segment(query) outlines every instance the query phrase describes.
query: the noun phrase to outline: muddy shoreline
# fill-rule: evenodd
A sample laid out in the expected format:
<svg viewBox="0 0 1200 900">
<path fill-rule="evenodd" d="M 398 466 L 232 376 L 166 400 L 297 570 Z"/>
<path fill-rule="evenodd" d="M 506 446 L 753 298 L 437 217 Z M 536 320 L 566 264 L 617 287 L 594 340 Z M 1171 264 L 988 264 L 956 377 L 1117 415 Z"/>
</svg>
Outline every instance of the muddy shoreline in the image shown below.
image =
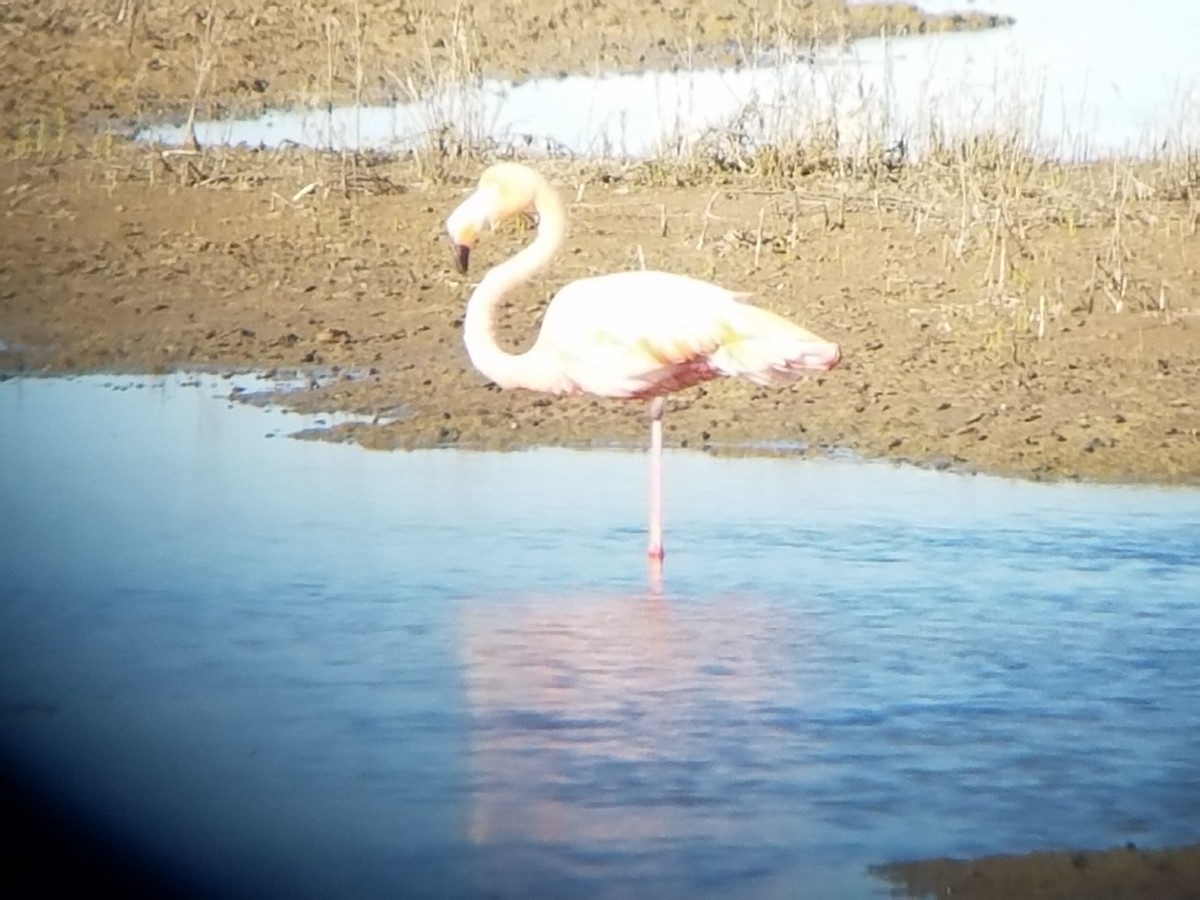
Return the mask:
<svg viewBox="0 0 1200 900">
<path fill-rule="evenodd" d="M 766 46 L 1004 24 L 991 16 L 932 19 L 904 6 L 787 5 L 710 0 L 704 4 L 531 0 L 519 22 L 502 5 L 347 3 L 292 6 L 227 0 L 216 7 L 173 0 L 102 5 L 72 0 L 51 5 L 12 3 L 0 10 L 0 367 L 6 375 L 100 372 L 143 373 L 211 369 L 316 371 L 324 377 L 280 399 L 300 411 L 350 411 L 378 418 L 377 423 L 340 426 L 327 436 L 373 448 L 643 445 L 646 425 L 640 404 L 495 391 L 470 366 L 461 343 L 462 314 L 473 283 L 453 274 L 441 225 L 485 162 L 475 149 L 449 146 L 440 158 L 198 148 L 175 152 L 130 143 L 112 133 L 137 123 L 288 106 L 394 99 L 450 71 L 503 77 L 743 61 Z M 779 392 L 723 380 L 680 394 L 667 407 L 666 444 L 711 452 L 855 453 L 867 458 L 1041 479 L 1200 486 L 1200 174 L 1156 162 L 958 170 L 950 163 L 845 173 L 821 159 L 781 169 L 737 171 L 704 159 L 670 169 L 648 163 L 547 162 L 542 166 L 567 199 L 572 231 L 556 263 L 511 302 L 500 323 L 500 342 L 513 350 L 530 346 L 547 299 L 569 279 L 643 265 L 715 280 L 843 345 L 844 365 Z M 1103 857 L 1134 876 L 1125 880 L 1093 853 L 915 865 L 893 873 L 910 890 L 953 890 L 955 896 L 1141 896 L 1197 896 L 1187 879 L 1200 852 L 1193 846 L 1164 857 L 1118 850 Z M 512 229 L 488 236 L 475 257 L 485 267 L 512 253 L 530 234 Z M 1013 866 L 1030 882 L 1007 881 Z"/>
<path fill-rule="evenodd" d="M 1073 851 L 1025 854 L 1018 856 L 990 856 L 974 860 L 936 859 L 874 867 L 872 872 L 890 883 L 899 896 L 926 897 L 967 897 L 976 900 L 1009 900 L 1013 898 L 1042 898 L 1058 900 L 1140 900 L 1145 897 L 1160 900 L 1192 900 L 1200 895 L 1200 844 L 1164 849 L 1143 849 L 1132 844 L 1103 851 Z"/>
<path fill-rule="evenodd" d="M 1036 196 L 1027 210 L 1029 257 L 1016 259 L 1008 278 L 1028 287 L 1001 293 L 986 283 L 993 234 L 981 218 L 961 261 L 946 253 L 959 228 L 952 202 L 914 228 L 910 183 L 848 185 L 820 174 L 788 187 L 730 174 L 704 186 L 653 184 L 641 168 L 558 162 L 548 169 L 568 199 L 572 228 L 563 252 L 543 277 L 516 295 L 500 320 L 500 341 L 514 350 L 530 345 L 546 302 L 566 280 L 639 264 L 716 280 L 844 345 L 844 364 L 780 392 L 723 380 L 672 397 L 665 426 L 668 445 L 695 449 L 781 445 L 1035 478 L 1200 484 L 1200 366 L 1194 306 L 1196 243 L 1184 201 L 1146 200 L 1144 213 L 1123 223 L 1125 277 L 1142 288 L 1120 312 L 1094 281 L 1096 258 L 1114 230 L 1101 205 L 1089 211 L 1082 187 L 1071 229 L 1052 222 Z M 345 410 L 400 419 L 386 424 L 347 426 L 335 435 L 373 448 L 641 444 L 645 431 L 641 404 L 494 391 L 471 369 L 461 344 L 461 318 L 473 282 L 454 276 L 442 234 L 442 218 L 466 192 L 479 167 L 469 162 L 444 183 L 423 181 L 410 160 L 362 162 L 354 175 L 365 187 L 343 191 L 344 162 L 307 151 L 214 151 L 196 159 L 204 184 L 176 159 L 138 146 L 73 147 L 68 140 L 46 159 L 12 160 L 0 173 L 8 235 L 0 248 L 0 367 L 8 371 L 162 371 L 203 367 L 324 367 L 338 375 L 331 383 L 286 397 L 298 410 Z M 489 236 L 476 255 L 483 266 L 500 261 L 530 236 L 512 231 Z M 1154 308 L 1162 284 L 1176 286 L 1165 311 Z"/>
<path fill-rule="evenodd" d="M 291 106 L 353 102 L 397 102 L 451 74 L 460 78 L 483 76 L 512 80 L 580 72 L 678 69 L 681 65 L 744 65 L 772 48 L 843 44 L 856 38 L 1003 27 L 1009 20 L 982 11 L 932 17 L 907 4 L 866 3 L 847 6 L 844 0 L 817 0 L 783 5 L 771 0 L 707 0 L 699 5 L 670 0 L 652 3 L 611 0 L 524 0 L 519 10 L 508 4 L 435 3 L 429 0 L 398 4 L 377 0 L 280 4 L 241 0 L 207 2 L 127 0 L 100 5 L 82 0 L 62 0 L 51 5 L 17 1 L 0 9 L 0 109 L 8 135 L 40 119 L 57 122 L 154 121 L 187 113 L 194 99 L 202 118 Z"/>
<path fill-rule="evenodd" d="M 492 391 L 468 365 L 458 332 L 471 283 L 453 275 L 441 238 L 442 222 L 484 165 L 472 156 L 341 157 L 295 148 L 267 152 L 147 147 L 89 127 L 106 116 L 125 123 L 182 111 L 196 98 L 198 114 L 371 93 L 399 66 L 444 73 L 445 57 L 510 77 L 565 68 L 645 66 L 646 40 L 679 61 L 679 46 L 760 48 L 768 39 L 794 42 L 1003 24 L 992 16 L 929 18 L 908 7 L 814 3 L 784 14 L 774 2 L 747 17 L 742 3 L 706 2 L 703 16 L 685 4 L 531 3 L 527 22 L 499 8 L 412 7 L 404 16 L 366 0 L 285 14 L 281 7 L 234 2 L 219 5 L 126 3 L 124 17 L 80 3 L 11 5 L 4 13 L 0 190 L 7 233 L 0 250 L 0 362 L 5 370 L 151 372 L 196 367 L 326 367 L 342 375 L 333 383 L 285 399 L 298 408 L 396 414 L 395 423 L 345 428 L 335 436 L 373 447 L 641 444 L 644 413 L 637 404 Z M 567 199 L 572 232 L 554 265 L 508 305 L 499 339 L 512 350 L 529 346 L 548 297 L 568 279 L 642 265 L 712 279 L 843 344 L 845 361 L 838 370 L 780 392 L 720 381 L 672 398 L 666 424 L 668 445 L 698 449 L 785 446 L 1044 479 L 1200 484 L 1198 188 L 1173 171 L 1130 171 L 1138 193 L 1113 202 L 1111 166 L 977 177 L 969 197 L 952 166 L 846 173 L 820 159 L 777 171 L 735 171 L 702 158 L 686 165 L 568 162 L 542 164 Z M 480 246 L 479 265 L 497 263 L 529 236 L 506 232 Z M 515 39 L 530 22 L 558 33 L 553 52 Z"/>
</svg>

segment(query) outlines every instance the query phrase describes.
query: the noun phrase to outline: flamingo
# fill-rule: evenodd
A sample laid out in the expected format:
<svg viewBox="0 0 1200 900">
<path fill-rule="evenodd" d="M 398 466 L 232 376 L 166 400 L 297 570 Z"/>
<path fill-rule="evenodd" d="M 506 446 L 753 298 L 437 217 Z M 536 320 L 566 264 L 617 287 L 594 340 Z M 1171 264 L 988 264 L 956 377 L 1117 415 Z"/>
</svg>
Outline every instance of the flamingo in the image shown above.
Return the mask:
<svg viewBox="0 0 1200 900">
<path fill-rule="evenodd" d="M 742 377 L 760 385 L 785 385 L 807 371 L 828 371 L 840 361 L 840 347 L 771 312 L 744 302 L 749 295 L 732 292 L 712 283 L 677 274 L 655 271 L 629 271 L 576 280 L 564 286 L 547 307 L 536 343 L 525 353 L 509 354 L 496 343 L 495 310 L 511 290 L 530 279 L 550 262 L 565 237 L 566 213 L 557 192 L 539 173 L 521 164 L 504 161 L 483 171 L 477 189 L 450 214 L 446 224 L 459 274 L 467 273 L 470 252 L 482 230 L 507 218 L 535 213 L 537 237 L 513 257 L 489 269 L 468 299 L 463 328 L 465 347 L 474 367 L 502 389 L 522 388 L 557 395 L 591 394 L 597 397 L 648 400 L 650 426 L 649 559 L 660 564 L 664 555 L 662 525 L 662 423 L 666 395 L 720 376 Z"/>
</svg>

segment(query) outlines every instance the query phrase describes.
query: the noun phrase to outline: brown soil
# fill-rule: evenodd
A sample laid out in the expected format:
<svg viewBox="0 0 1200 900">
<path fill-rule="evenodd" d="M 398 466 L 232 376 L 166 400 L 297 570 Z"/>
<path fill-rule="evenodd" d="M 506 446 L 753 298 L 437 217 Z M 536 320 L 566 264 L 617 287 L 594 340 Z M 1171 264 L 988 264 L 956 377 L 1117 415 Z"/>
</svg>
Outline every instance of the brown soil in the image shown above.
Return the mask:
<svg viewBox="0 0 1200 900">
<path fill-rule="evenodd" d="M 1011 270 L 1003 290 L 985 276 L 999 265 L 990 221 L 971 230 L 962 260 L 955 258 L 959 212 L 949 200 L 916 227 L 918 188 L 904 179 L 872 186 L 816 175 L 776 189 L 751 177 L 725 176 L 717 187 L 648 185 L 642 169 L 604 171 L 592 165 L 555 172 L 568 198 L 574 225 L 563 252 L 544 279 L 519 294 L 502 323 L 501 341 L 514 349 L 530 344 L 544 303 L 560 284 L 580 276 L 640 265 L 693 274 L 756 293 L 759 302 L 844 345 L 844 365 L 781 392 L 721 381 L 672 398 L 666 436 L 674 445 L 727 448 L 750 442 L 798 442 L 920 462 L 1036 476 L 1183 482 L 1200 481 L 1200 367 L 1195 312 L 1197 242 L 1184 200 L 1133 203 L 1121 236 L 1127 308 L 1115 312 L 1116 292 L 1093 267 L 1108 251 L 1114 230 L 1103 209 L 1077 209 L 1078 226 L 1056 224 L 1037 196 L 1012 212 L 1026 234 L 1004 239 Z M 0 248 L 0 326 L 8 369 L 155 371 L 191 367 L 332 367 L 340 379 L 289 400 L 304 409 L 342 408 L 401 417 L 390 424 L 348 427 L 344 434 L 369 446 L 580 444 L 644 440 L 643 410 L 635 403 L 490 391 L 462 352 L 459 328 L 470 284 L 453 275 L 441 225 L 478 167 L 463 168 L 463 183 L 423 183 L 410 162 L 383 161 L 359 167 L 354 188 L 344 194 L 342 163 L 307 152 L 211 154 L 196 164 L 120 145 L 10 162 L 0 170 L 6 236 Z M 530 236 L 511 232 L 492 235 L 475 254 L 481 266 L 502 259 Z M 1047 313 L 1043 338 L 1036 335 L 1043 296 Z M 293 203 L 288 199 L 313 182 L 319 186 Z"/>
<path fill-rule="evenodd" d="M 962 860 L 940 859 L 880 867 L 875 872 L 910 896 L 955 897 L 976 900 L 1131 900 L 1195 900 L 1200 897 L 1200 845 L 1150 851 L 1131 846 L 1104 852 L 1061 852 Z"/>
<path fill-rule="evenodd" d="M 157 370 L 201 366 L 331 366 L 341 379 L 289 402 L 397 415 L 399 421 L 347 429 L 347 436 L 373 447 L 641 441 L 645 425 L 637 405 L 490 391 L 468 364 L 458 336 L 469 285 L 451 274 L 440 225 L 481 167 L 470 159 L 340 159 L 310 152 L 163 154 L 81 126 L 97 116 L 145 117 L 190 104 L 206 38 L 215 64 L 202 85 L 203 107 L 288 102 L 321 93 L 321 78 L 346 93 L 354 34 L 353 5 L 223 3 L 211 18 L 206 4 L 127 2 L 124 22 L 90 3 L 10 4 L 0 10 L 4 141 L 0 184 L 6 235 L 0 247 L 0 329 L 8 368 Z M 847 173 L 824 160 L 789 166 L 761 159 L 742 173 L 700 161 L 689 167 L 547 165 L 570 199 L 573 233 L 555 267 L 513 302 L 500 338 L 513 348 L 529 345 L 544 301 L 567 279 L 639 265 L 699 275 L 757 295 L 758 301 L 844 344 L 844 365 L 785 392 L 719 382 L 675 397 L 668 414 L 667 439 L 680 446 L 723 448 L 777 442 L 1039 477 L 1200 481 L 1196 307 L 1198 245 L 1195 173 L 1110 168 L 961 172 L 954 165 Z M 911 9 L 801 3 L 780 19 L 737 2 L 646 4 L 609 0 L 571 5 L 545 0 L 519 22 L 499 3 L 458 14 L 476 48 L 472 67 L 515 73 L 562 65 L 636 65 L 653 48 L 755 46 L 771 35 L 842 35 L 964 25 L 962 20 L 924 20 Z M 441 3 L 420 8 L 361 0 L 365 69 L 378 84 L 390 70 L 441 71 L 423 55 L 450 52 L 432 35 L 452 32 L 453 10 Z M 508 255 L 526 235 L 507 234 L 480 247 L 479 264 Z M 557 31 L 558 42 L 524 40 L 527 26 Z"/>
<path fill-rule="evenodd" d="M 20 0 L 0 4 L 0 106 L 9 135 L 42 119 L 152 118 L 188 109 L 205 43 L 217 48 L 200 94 L 202 113 L 351 98 L 356 89 L 358 61 L 363 62 L 362 94 L 380 100 L 402 93 L 407 76 L 421 78 L 450 66 L 511 78 L 576 71 L 672 68 L 684 61 L 738 63 L 761 48 L 781 40 L 807 47 L 812 40 L 827 43 L 887 32 L 896 34 L 992 27 L 1007 21 L 978 12 L 931 18 L 903 4 L 863 4 L 848 9 L 843 0 L 813 0 L 780 4 L 773 0 L 706 0 L 702 5 L 680 0 L 529 0 L 477 4 L 422 0 L 311 0 L 289 4 L 256 0 L 56 0 L 51 3 Z"/>
<path fill-rule="evenodd" d="M 441 224 L 482 167 L 472 158 L 341 159 L 308 151 L 163 153 L 94 131 L 94 125 L 180 115 L 191 105 L 207 40 L 213 63 L 197 91 L 199 113 L 344 99 L 354 94 L 355 59 L 362 59 L 362 99 L 393 96 L 406 72 L 419 82 L 450 66 L 503 75 L 680 64 L 680 60 L 732 60 L 783 36 L 792 41 L 997 24 L 986 16 L 933 21 L 903 7 L 845 7 L 833 0 L 779 5 L 751 0 L 660 0 L 528 0 L 518 18 L 511 4 L 483 4 L 455 15 L 453 4 L 359 2 L 361 32 L 354 27 L 354 2 L 286 4 L 223 0 L 210 20 L 208 3 L 34 2 L 0 4 L 0 372 L 308 368 L 335 376 L 286 400 L 303 409 L 343 409 L 378 414 L 381 422 L 338 432 L 369 447 L 630 443 L 644 440 L 643 410 L 637 404 L 494 391 L 470 368 L 459 336 L 469 284 L 452 273 Z M 847 170 L 825 156 L 758 159 L 741 168 L 701 157 L 688 165 L 563 163 L 544 166 L 566 195 L 574 227 L 557 263 L 511 303 L 500 337 L 512 349 L 529 346 L 545 302 L 562 283 L 581 276 L 643 265 L 716 280 L 844 345 L 840 368 L 780 392 L 724 381 L 674 397 L 665 426 L 670 444 L 725 452 L 775 442 L 1033 477 L 1200 483 L 1200 173 L 1164 164 L 1047 167 L 973 148 L 970 167 L 948 158 L 915 168 Z M 1116 877 L 1100 855 L 1048 869 L 1035 857 L 1026 869 L 1052 886 L 1039 894 L 1016 886 L 1004 896 L 1066 896 L 1080 877 L 1095 887 Z M 1011 861 L 950 864 L 954 896 L 971 896 L 981 877 L 1004 886 Z M 510 254 L 529 234 L 508 230 L 490 237 L 475 254 L 480 266 Z M 1148 879 L 1182 864 L 1119 851 L 1115 864 Z"/>
</svg>

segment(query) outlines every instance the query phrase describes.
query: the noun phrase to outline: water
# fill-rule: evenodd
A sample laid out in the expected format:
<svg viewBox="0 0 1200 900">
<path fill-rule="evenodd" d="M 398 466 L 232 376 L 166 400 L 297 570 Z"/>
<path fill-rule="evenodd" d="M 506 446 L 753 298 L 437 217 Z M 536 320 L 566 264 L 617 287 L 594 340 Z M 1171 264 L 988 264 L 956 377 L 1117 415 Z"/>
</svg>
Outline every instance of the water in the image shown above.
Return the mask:
<svg viewBox="0 0 1200 900">
<path fill-rule="evenodd" d="M 1016 26 L 992 31 L 857 42 L 843 52 L 826 51 L 814 60 L 794 54 L 781 60 L 768 53 L 737 72 L 699 67 L 680 72 L 533 79 L 519 84 L 487 80 L 474 89 L 450 88 L 413 103 L 356 109 L 270 111 L 257 119 L 203 122 L 195 128 L 200 143 L 277 146 L 289 142 L 324 148 L 356 147 L 395 150 L 417 146 L 448 122 L 480 140 L 495 139 L 523 149 L 603 156 L 642 156 L 685 151 L 713 131 L 743 133 L 750 141 L 800 139 L 836 120 L 842 150 L 850 154 L 904 139 L 910 152 L 919 154 L 934 132 L 951 138 L 989 130 L 1014 131 L 1029 138 L 1035 152 L 1080 160 L 1117 153 L 1140 154 L 1183 151 L 1200 145 L 1200 56 L 1193 49 L 1200 32 L 1200 6 L 1189 0 L 1147 0 L 1137 6 L 1081 0 L 996 0 L 992 4 L 936 0 L 921 5 L 937 13 L 975 7 L 1016 17 Z M 138 132 L 142 139 L 179 144 L 183 128 L 153 125 Z"/>
<path fill-rule="evenodd" d="M 866 866 L 899 859 L 1122 844 L 1163 845 L 1200 840 L 1200 491 L 1019 483 L 863 463 L 667 454 L 667 580 L 661 597 L 647 593 L 642 555 L 645 461 L 637 452 L 382 453 L 284 437 L 310 421 L 226 401 L 228 381 L 174 376 L 152 379 L 6 380 L 0 397 L 0 752 L 13 769 L 134 850 L 223 895 L 884 897 Z"/>
</svg>

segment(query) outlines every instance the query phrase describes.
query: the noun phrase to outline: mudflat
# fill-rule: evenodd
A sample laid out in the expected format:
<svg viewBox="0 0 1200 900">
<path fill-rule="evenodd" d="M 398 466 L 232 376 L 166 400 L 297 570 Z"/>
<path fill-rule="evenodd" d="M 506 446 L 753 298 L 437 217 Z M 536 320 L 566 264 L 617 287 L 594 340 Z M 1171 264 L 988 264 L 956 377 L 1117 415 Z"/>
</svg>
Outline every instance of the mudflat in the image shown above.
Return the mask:
<svg viewBox="0 0 1200 900">
<path fill-rule="evenodd" d="M 1109 209 L 1078 207 L 1074 227 L 1051 219 L 1065 215 L 1049 198 L 1026 198 L 1011 212 L 1025 232 L 997 235 L 991 217 L 969 229 L 959 258 L 959 220 L 929 210 L 908 184 L 849 185 L 815 175 L 787 188 L 765 187 L 752 177 L 724 176 L 701 187 L 654 184 L 636 169 L 548 166 L 567 201 L 573 227 L 557 263 L 511 302 L 500 322 L 500 342 L 515 350 L 531 345 L 544 305 L 562 283 L 578 277 L 642 265 L 704 277 L 756 295 L 755 301 L 844 346 L 840 368 L 781 391 L 725 380 L 675 396 L 669 406 L 665 433 L 670 444 L 731 449 L 773 443 L 1034 476 L 1194 482 L 1200 474 L 1200 373 L 1194 300 L 1197 239 L 1186 201 L 1131 201 L 1118 250 L 1127 285 L 1123 309 L 1107 273 L 1096 270 L 1113 241 Z M 489 447 L 644 440 L 642 404 L 493 391 L 470 366 L 461 343 L 462 315 L 472 284 L 454 274 L 442 220 L 468 189 L 475 166 L 444 183 L 422 182 L 408 161 L 361 162 L 356 175 L 369 189 L 341 191 L 341 163 L 303 151 L 213 153 L 203 161 L 205 186 L 180 183 L 192 162 L 118 144 L 104 154 L 9 163 L 0 175 L 7 234 L 0 249 L 0 324 L 8 370 L 164 370 L 195 367 L 324 368 L 337 377 L 287 399 L 298 407 L 378 413 L 388 424 L 352 427 L 345 434 L 373 448 L 456 444 Z M 532 235 L 514 230 L 485 236 L 475 255 L 481 268 L 512 253 Z M 1010 269 L 1001 285 L 1001 243 Z"/>
<path fill-rule="evenodd" d="M 360 2 L 92 2 L 6 3 L 0 12 L 0 369 L 10 374 L 96 371 L 149 372 L 203 368 L 308 371 L 322 376 L 281 401 L 305 410 L 353 410 L 378 417 L 331 433 L 376 448 L 637 444 L 646 438 L 642 404 L 495 391 L 470 366 L 461 343 L 462 314 L 474 280 L 454 274 L 442 225 L 489 159 L 489 147 L 447 129 L 421 150 L 396 156 L 141 145 L 122 137 L 137 123 L 260 111 L 272 107 L 398 100 L 441 79 L 742 63 L 761 47 L 1005 24 L 987 14 L 938 18 L 904 6 L 709 0 L 700 5 L 670 0 L 530 0 L 522 5 Z M 728 453 L 853 451 L 867 457 L 1039 478 L 1200 484 L 1200 163 L 1193 159 L 1067 165 L 1031 159 L 1000 142 L 947 148 L 916 164 L 885 157 L 853 164 L 813 145 L 740 156 L 720 147 L 676 161 L 548 160 L 537 162 L 565 198 L 572 227 L 556 263 L 512 298 L 499 323 L 499 341 L 514 351 L 531 345 L 548 298 L 568 280 L 622 269 L 653 268 L 710 278 L 842 345 L 843 364 L 782 391 L 722 380 L 672 397 L 665 424 L 667 444 Z M 506 258 L 532 235 L 509 227 L 485 237 L 474 257 L 480 269 Z M 1109 869 L 1068 855 L 1047 877 L 1061 884 Z M 1180 869 L 1127 853 L 1139 880 Z M 969 879 L 953 881 L 955 896 L 971 896 Z"/>
<path fill-rule="evenodd" d="M 295 148 L 273 151 L 152 148 L 115 136 L 115 125 L 185 114 L 197 97 L 200 115 L 238 110 L 378 94 L 401 72 L 435 74 L 455 35 L 471 45 L 471 66 L 500 74 L 643 65 L 659 50 L 718 53 L 775 35 L 822 37 L 996 24 L 993 18 L 927 19 L 909 8 L 812 4 L 782 20 L 772 2 L 750 17 L 742 3 L 706 3 L 702 15 L 685 3 L 531 3 L 521 17 L 497 5 L 393 9 L 384 3 L 283 5 L 129 2 L 115 12 L 84 3 L 10 4 L 3 14 L 3 241 L 0 245 L 0 335 L 9 371 L 159 370 L 195 367 L 322 368 L 336 377 L 286 400 L 299 407 L 379 413 L 378 424 L 348 428 L 340 435 L 373 447 L 575 445 L 643 440 L 641 404 L 491 391 L 464 356 L 459 329 L 472 282 L 454 275 L 443 234 L 444 216 L 469 190 L 485 161 L 472 151 L 352 157 Z M 541 164 L 567 200 L 572 230 L 557 261 L 508 305 L 499 340 L 514 351 L 530 345 L 546 302 L 565 281 L 641 265 L 712 279 L 844 346 L 844 364 L 784 391 L 720 381 L 673 397 L 665 422 L 669 444 L 734 452 L 779 445 L 1039 477 L 1171 482 L 1200 481 L 1198 170 L 1154 163 L 1065 167 L 1002 157 L 993 172 L 963 153 L 913 166 L 848 167 L 805 148 L 786 158 L 626 162 L 558 161 Z M 480 268 L 504 259 L 532 235 L 511 231 L 490 236 L 475 255 Z M 523 39 L 530 28 L 557 38 Z"/>
</svg>

